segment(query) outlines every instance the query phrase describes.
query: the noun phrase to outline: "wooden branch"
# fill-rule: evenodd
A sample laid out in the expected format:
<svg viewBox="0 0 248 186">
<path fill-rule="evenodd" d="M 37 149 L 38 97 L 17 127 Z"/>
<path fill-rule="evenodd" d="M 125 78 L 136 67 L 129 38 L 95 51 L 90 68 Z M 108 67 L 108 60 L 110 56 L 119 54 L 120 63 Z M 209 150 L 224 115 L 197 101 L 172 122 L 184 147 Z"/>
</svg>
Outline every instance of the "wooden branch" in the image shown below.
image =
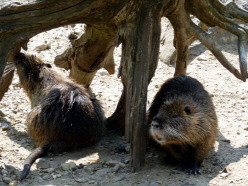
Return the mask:
<svg viewBox="0 0 248 186">
<path fill-rule="evenodd" d="M 84 23 L 94 25 L 105 25 L 105 23 L 111 23 L 116 20 L 113 19 L 127 3 L 119 0 L 112 1 L 110 0 L 105 1 L 103 0 L 75 0 L 71 1 L 49 0 L 44 0 L 34 1 L 28 4 L 15 4 L 13 2 L 6 5 L 4 4 L 0 4 L 1 8 L 0 15 L 0 61 L 0 77 L 1 77 L 7 60 L 18 41 L 24 40 L 29 38 L 41 32 L 57 27 L 70 24 L 77 23 Z"/>
<path fill-rule="evenodd" d="M 205 46 L 209 49 L 222 65 L 228 70 L 236 77 L 241 80 L 242 80 L 242 77 L 238 70 L 232 66 L 232 65 L 225 57 L 222 53 L 221 50 L 218 49 L 217 46 L 215 46 L 214 42 L 210 36 L 205 32 L 202 30 L 196 25 L 192 22 L 191 23 L 191 32 L 195 34 L 195 35 L 203 44 Z"/>
<path fill-rule="evenodd" d="M 97 28 L 93 26 L 87 25 L 85 32 L 82 36 L 76 39 L 71 39 L 72 46 L 67 49 L 65 53 L 56 57 L 54 62 L 57 66 L 67 68 L 65 69 L 70 69 L 70 75 L 78 84 L 84 84 L 87 88 L 91 84 L 96 72 L 101 68 L 105 67 L 110 73 L 114 73 L 115 69 L 114 61 L 113 56 L 114 44 L 116 36 L 117 30 L 116 26 L 109 25 L 105 25 L 105 27 L 101 27 Z"/>
</svg>

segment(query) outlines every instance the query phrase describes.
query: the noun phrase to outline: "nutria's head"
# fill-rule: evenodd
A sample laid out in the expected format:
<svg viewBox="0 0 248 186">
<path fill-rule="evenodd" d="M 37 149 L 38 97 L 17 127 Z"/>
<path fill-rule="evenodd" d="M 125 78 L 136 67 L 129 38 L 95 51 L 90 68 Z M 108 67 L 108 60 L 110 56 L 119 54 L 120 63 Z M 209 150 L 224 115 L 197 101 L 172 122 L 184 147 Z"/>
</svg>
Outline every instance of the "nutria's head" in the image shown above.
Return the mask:
<svg viewBox="0 0 248 186">
<path fill-rule="evenodd" d="M 26 91 L 30 91 L 34 90 L 37 85 L 38 84 L 42 81 L 43 77 L 43 71 L 47 68 L 51 68 L 51 66 L 52 65 L 43 63 L 40 59 L 33 55 L 29 55 L 22 53 L 18 53 L 20 54 L 17 54 L 14 61 L 16 69 L 17 69 L 17 73 L 19 76 L 20 82 L 23 87 Z"/>
<path fill-rule="evenodd" d="M 169 144 L 174 144 L 191 142 L 193 137 L 197 137 L 193 135 L 198 132 L 197 126 L 199 122 L 198 117 L 196 106 L 192 102 L 181 100 L 174 99 L 171 101 L 165 101 L 161 107 L 158 113 L 152 120 L 150 128 L 150 134 L 153 138 L 156 141 L 162 145 Z"/>
</svg>

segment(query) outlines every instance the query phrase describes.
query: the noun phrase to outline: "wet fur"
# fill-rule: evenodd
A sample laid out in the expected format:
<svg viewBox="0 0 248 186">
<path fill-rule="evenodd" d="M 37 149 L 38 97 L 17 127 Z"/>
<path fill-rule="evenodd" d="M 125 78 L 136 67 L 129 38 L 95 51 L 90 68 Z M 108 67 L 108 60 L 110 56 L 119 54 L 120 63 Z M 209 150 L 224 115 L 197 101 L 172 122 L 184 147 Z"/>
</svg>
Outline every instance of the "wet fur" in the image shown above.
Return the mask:
<svg viewBox="0 0 248 186">
<path fill-rule="evenodd" d="M 20 179 L 24 179 L 27 175 L 33 162 L 38 158 L 45 155 L 49 152 L 56 153 L 60 153 L 66 151 L 70 151 L 94 144 L 99 141 L 100 138 L 103 131 L 103 121 L 104 115 L 101 107 L 97 100 L 82 86 L 77 84 L 70 80 L 64 78 L 51 69 L 51 65 L 43 63 L 42 61 L 34 56 L 27 55 L 20 53 L 15 57 L 15 64 L 20 80 L 20 82 L 31 101 L 31 111 L 28 115 L 26 121 L 28 129 L 28 133 L 34 140 L 37 147 L 29 156 L 25 161 L 24 171 Z"/>
<path fill-rule="evenodd" d="M 206 155 L 212 148 L 217 136 L 218 128 L 217 130 L 218 124 L 214 106 L 208 93 L 201 84 L 200 82 L 193 78 L 182 75 L 181 76 L 172 78 L 166 81 L 156 95 L 148 111 L 148 116 L 147 118 L 150 130 L 150 136 L 170 153 L 174 159 L 176 159 L 179 163 L 177 168 L 193 173 L 200 173 L 199 168 Z"/>
</svg>

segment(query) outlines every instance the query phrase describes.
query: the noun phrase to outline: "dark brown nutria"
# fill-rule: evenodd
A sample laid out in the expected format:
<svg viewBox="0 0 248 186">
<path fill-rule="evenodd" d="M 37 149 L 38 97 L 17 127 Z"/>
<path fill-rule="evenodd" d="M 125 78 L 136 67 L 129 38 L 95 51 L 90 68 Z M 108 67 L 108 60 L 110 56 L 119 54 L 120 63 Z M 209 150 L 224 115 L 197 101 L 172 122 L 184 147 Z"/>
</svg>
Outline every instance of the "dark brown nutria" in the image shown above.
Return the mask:
<svg viewBox="0 0 248 186">
<path fill-rule="evenodd" d="M 28 114 L 26 122 L 27 123 L 28 133 L 34 140 L 37 148 L 29 155 L 25 161 L 24 169 L 20 179 L 23 180 L 28 175 L 31 166 L 37 158 L 44 156 L 49 152 L 54 153 L 60 153 L 66 151 L 71 151 L 83 147 L 91 145 L 99 141 L 100 138 L 103 131 L 103 124 L 104 114 L 101 107 L 98 102 L 84 87 L 73 82 L 61 76 L 53 70 L 51 69 L 51 65 L 43 63 L 41 60 L 32 55 L 32 56 L 20 53 L 15 58 L 15 64 L 20 80 L 20 82 L 31 101 L 31 112 Z"/>
<path fill-rule="evenodd" d="M 168 151 L 171 156 L 179 162 L 179 163 L 176 169 L 180 169 L 193 174 L 200 174 L 199 168 L 209 150 L 210 151 L 214 144 L 218 133 L 218 123 L 214 105 L 213 104 L 211 98 L 200 82 L 193 78 L 183 75 L 175 77 L 168 80 L 164 83 L 156 95 L 148 111 L 148 116 L 147 118 L 149 127 L 149 132 L 152 138 Z"/>
</svg>

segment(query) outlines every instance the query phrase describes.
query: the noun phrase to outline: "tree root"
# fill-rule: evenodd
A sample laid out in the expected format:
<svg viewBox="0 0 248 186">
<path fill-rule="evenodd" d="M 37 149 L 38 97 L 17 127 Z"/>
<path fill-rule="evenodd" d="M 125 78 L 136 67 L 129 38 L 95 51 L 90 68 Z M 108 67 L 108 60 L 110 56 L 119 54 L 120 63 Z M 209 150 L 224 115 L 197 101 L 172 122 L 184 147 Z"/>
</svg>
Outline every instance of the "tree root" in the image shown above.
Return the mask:
<svg viewBox="0 0 248 186">
<path fill-rule="evenodd" d="M 239 79 L 245 82 L 247 78 L 247 56 L 245 48 L 248 35 L 248 30 L 235 23 L 231 18 L 236 18 L 247 22 L 248 18 L 248 12 L 237 7 L 234 3 L 230 3 L 226 6 L 215 0 L 204 1 L 186 0 L 183 7 L 182 4 L 177 5 L 180 6 L 172 13 L 165 15 L 171 22 L 174 28 L 175 35 L 174 44 L 177 50 L 177 59 L 176 66 L 175 75 L 186 74 L 188 47 L 193 41 L 197 39 L 201 41 L 213 54 L 219 61 L 222 65 Z M 218 26 L 230 32 L 238 37 L 238 48 L 239 56 L 240 72 L 229 62 L 215 44 L 209 35 L 202 29 L 192 22 L 190 18 L 190 14 L 194 15 L 206 24 L 212 27 L 214 26 Z"/>
</svg>

